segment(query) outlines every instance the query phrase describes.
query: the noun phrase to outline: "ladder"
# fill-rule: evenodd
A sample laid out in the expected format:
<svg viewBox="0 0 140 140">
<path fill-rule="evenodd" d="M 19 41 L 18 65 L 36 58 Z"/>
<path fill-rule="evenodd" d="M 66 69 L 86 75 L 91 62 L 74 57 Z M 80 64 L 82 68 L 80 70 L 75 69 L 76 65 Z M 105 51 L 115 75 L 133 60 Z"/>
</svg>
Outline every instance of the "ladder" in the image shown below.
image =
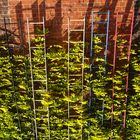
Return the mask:
<svg viewBox="0 0 140 140">
<path fill-rule="evenodd" d="M 130 55 L 132 40 L 133 25 L 134 21 L 134 12 L 117 12 L 115 16 L 116 21 L 115 26 L 115 31 L 114 46 L 114 50 L 113 65 L 113 69 L 112 71 L 113 75 L 113 79 L 115 79 L 115 76 L 119 74 L 116 73 L 117 70 L 124 71 L 125 69 L 126 74 L 127 75 L 121 78 L 124 79 L 125 82 L 123 83 L 126 83 L 121 85 L 124 87 L 121 87 L 125 89 L 124 90 L 123 92 L 125 97 L 122 98 L 122 100 L 120 96 L 120 98 L 116 98 L 116 100 L 121 100 L 123 101 L 123 104 L 118 108 L 116 109 L 124 110 L 123 113 L 123 114 L 120 120 L 121 120 L 123 128 L 124 130 L 126 127 L 126 112 L 127 96 L 129 88 L 128 81 L 129 83 L 129 77 L 128 70 L 129 72 Z M 121 22 L 119 21 L 119 17 L 126 15 L 129 15 L 127 14 L 131 14 L 131 18 L 126 22 Z M 112 111 L 111 122 L 111 127 L 113 127 L 114 123 L 114 117 L 113 112 L 115 111 L 114 102 L 112 102 L 112 108 L 111 113 Z M 116 91 L 118 93 L 115 89 L 114 87 L 118 84 L 113 83 L 112 94 L 112 100 L 114 101 Z M 120 45 L 117 41 L 119 40 L 119 36 L 121 36 L 121 40 L 126 40 L 127 42 L 123 44 L 123 43 Z M 124 54 L 126 58 L 125 61 L 120 59 L 121 58 L 121 54 L 122 52 L 124 53 L 125 51 L 125 54 Z M 126 32 L 119 32 L 119 29 L 123 27 L 126 30 L 124 31 L 128 31 L 128 33 Z M 123 66 L 125 65 L 127 65 L 129 66 L 124 69 Z M 129 31 L 128 29 L 127 24 L 129 24 Z M 120 48 L 118 47 L 122 46 L 122 48 Z M 120 51 L 121 50 L 123 51 Z"/>
<path fill-rule="evenodd" d="M 4 40 L 6 40 L 5 44 L 8 49 L 8 54 L 10 65 L 11 74 L 12 80 L 12 90 L 11 92 L 13 95 L 14 100 L 15 104 L 16 111 L 17 115 L 18 123 L 19 130 L 21 131 L 22 127 L 21 129 L 21 122 L 20 118 L 21 118 L 19 111 L 18 104 L 17 105 L 18 99 L 17 97 L 18 93 L 16 86 L 16 82 L 15 78 L 16 80 L 15 69 L 15 62 L 13 52 L 14 47 L 13 49 L 11 45 L 10 47 L 10 38 L 12 34 L 13 36 L 11 26 L 9 25 L 13 24 L 17 24 L 18 23 L 7 22 L 7 20 L 8 19 L 4 18 L 4 28 L 6 39 Z M 8 24 L 8 28 L 7 26 Z"/>
<path fill-rule="evenodd" d="M 78 113 L 77 112 L 76 107 L 82 108 L 83 94 L 84 75 L 84 55 L 85 37 L 85 18 L 81 20 L 74 20 L 69 18 L 68 21 L 68 88 L 67 86 L 68 92 L 68 99 L 69 97 L 68 104 L 68 121 L 75 122 L 73 121 L 80 120 L 82 124 L 82 112 Z M 68 140 L 76 138 L 78 139 L 82 139 L 82 127 L 77 125 L 74 126 L 74 122 L 73 125 L 69 126 L 68 127 Z M 82 33 L 82 39 L 78 41 L 73 41 L 71 38 L 71 33 Z M 72 24 L 72 22 L 81 22 L 83 23 L 81 28 L 79 29 L 74 29 L 71 27 L 70 27 Z M 72 132 L 71 128 L 76 130 L 76 132 Z M 78 50 L 75 49 L 78 48 Z"/>
<path fill-rule="evenodd" d="M 31 79 L 31 87 L 32 95 L 33 107 L 34 125 L 34 132 L 35 138 L 36 140 L 41 139 L 46 139 L 50 140 L 50 132 L 49 113 L 49 108 L 47 105 L 46 107 L 42 105 L 42 103 L 44 100 L 44 94 L 47 93 L 48 89 L 47 80 L 47 68 L 46 55 L 46 51 L 45 32 L 45 23 L 44 16 L 41 22 L 37 22 L 31 21 L 28 19 L 27 20 L 27 30 L 28 36 L 29 54 L 30 67 Z M 40 37 L 42 42 L 41 45 L 35 45 L 33 42 L 32 44 L 32 36 L 34 36 L 33 38 Z M 37 27 L 37 29 L 39 28 L 42 32 L 38 34 L 36 34 L 32 31 L 33 32 L 29 31 L 33 29 L 33 27 Z M 36 62 L 36 57 L 35 59 L 34 54 L 35 52 L 39 52 L 39 60 L 40 61 Z M 42 76 L 39 78 L 37 75 L 40 73 L 40 71 Z M 42 122 L 44 123 L 42 127 Z M 40 64 L 41 62 L 41 66 Z"/>
<path fill-rule="evenodd" d="M 110 16 L 110 12 L 109 10 L 105 12 L 96 12 L 92 11 L 92 19 L 91 34 L 91 38 L 90 55 L 90 74 L 92 75 L 94 72 L 92 71 L 96 71 L 97 68 L 98 70 L 98 64 L 95 64 L 93 60 L 94 59 L 96 54 L 94 53 L 93 49 L 94 49 L 96 45 L 98 45 L 102 47 L 103 47 L 104 52 L 103 56 L 104 54 L 104 66 L 105 68 L 104 75 L 106 75 L 106 69 L 108 49 L 108 40 L 109 32 Z M 89 99 L 89 110 L 91 110 L 92 106 L 92 102 L 94 97 L 92 97 L 92 89 L 90 90 Z M 92 42 L 94 42 L 94 38 L 103 38 L 101 37 L 105 38 L 104 41 L 105 42 L 101 42 L 98 44 Z M 104 123 L 104 99 L 102 102 L 102 127 Z M 106 30 L 101 32 L 105 32 L 103 33 L 98 33 L 96 32 L 103 27 Z M 93 78 L 93 77 L 91 76 L 90 79 L 91 82 Z M 96 26 L 99 26 L 97 29 Z M 101 18 L 98 17 L 101 16 Z M 94 88 L 93 91 L 94 93 Z"/>
<path fill-rule="evenodd" d="M 22 30 L 21 21 L 15 22 L 11 22 L 11 20 L 10 18 L 8 22 L 7 20 L 9 19 L 5 18 L 4 19 L 4 23 L 5 27 L 6 28 L 2 29 L 5 33 L 5 44 L 8 49 L 9 60 L 11 65 L 10 68 L 11 68 L 12 80 L 12 92 L 14 99 L 17 117 L 16 119 L 18 119 L 18 125 L 20 132 L 24 131 L 25 135 L 20 137 L 24 138 L 22 139 L 27 138 L 27 130 L 30 134 L 30 137 L 28 134 L 28 137 L 32 138 L 33 136 L 33 122 L 31 119 L 31 107 L 29 99 L 30 98 L 30 94 L 28 88 L 28 75 L 26 61 L 27 61 L 25 57 L 24 39 Z M 29 109 L 25 111 L 21 106 L 24 105 L 24 107 L 26 102 L 26 107 Z M 24 83 L 27 87 L 21 88 L 20 85 Z M 10 39 L 15 39 L 15 37 L 18 41 L 18 43 L 16 43 L 12 40 Z M 25 93 L 29 97 L 28 99 L 24 97 Z M 16 28 L 19 28 L 19 34 L 17 33 Z M 14 52 L 17 48 L 18 50 L 16 53 Z M 28 126 L 24 125 L 28 122 Z M 23 72 L 19 73 L 18 72 L 19 70 Z M 19 56 L 18 53 L 21 53 Z M 27 115 L 22 115 L 22 114 L 26 114 Z M 23 101 L 24 99 L 24 103 Z M 28 115 L 28 119 L 27 117 Z"/>
</svg>

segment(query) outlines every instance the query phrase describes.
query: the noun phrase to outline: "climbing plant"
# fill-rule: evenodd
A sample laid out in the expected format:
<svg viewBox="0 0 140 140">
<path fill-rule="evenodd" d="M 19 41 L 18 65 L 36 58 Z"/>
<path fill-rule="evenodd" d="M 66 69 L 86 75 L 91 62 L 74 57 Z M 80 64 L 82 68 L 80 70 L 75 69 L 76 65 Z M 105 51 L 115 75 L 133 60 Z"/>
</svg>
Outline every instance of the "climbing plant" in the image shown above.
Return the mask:
<svg viewBox="0 0 140 140">
<path fill-rule="evenodd" d="M 112 69 L 108 69 L 113 65 L 105 62 L 104 54 L 106 53 L 101 45 L 103 40 L 95 36 L 92 51 L 94 52 L 94 56 L 92 59 L 92 71 L 89 70 L 90 64 L 89 58 L 85 56 L 84 59 L 84 65 L 79 65 L 81 62 L 82 45 L 77 43 L 72 45 L 69 51 L 74 54 L 70 56 L 69 72 L 74 75 L 69 82 L 74 84 L 70 91 L 70 95 L 68 95 L 68 58 L 67 48 L 59 45 L 55 45 L 47 47 L 47 54 L 45 57 L 43 45 L 44 41 L 43 37 L 36 37 L 32 39 L 31 45 L 39 48 L 32 50 L 32 68 L 34 80 L 41 80 L 34 82 L 35 90 L 35 99 L 37 112 L 34 116 L 31 76 L 31 73 L 29 61 L 29 55 L 23 55 L 20 51 L 15 53 L 10 47 L 10 53 L 8 46 L 1 42 L 0 51 L 0 125 L 0 139 L 35 139 L 35 125 L 34 120 L 36 119 L 38 130 L 38 139 L 47 140 L 50 134 L 51 139 L 62 140 L 68 139 L 68 132 L 71 139 L 79 140 L 80 138 L 91 140 L 101 140 L 116 139 L 120 140 L 125 138 L 129 140 L 134 139 L 140 139 L 139 118 L 139 85 L 140 81 L 139 76 L 139 50 L 133 50 L 132 52 L 131 67 L 129 68 L 127 53 L 129 48 L 125 47 L 128 42 L 122 38 L 117 41 L 117 47 L 116 66 L 114 75 L 112 77 Z M 81 90 L 81 79 L 77 77 L 77 74 L 81 73 L 81 68 L 84 68 L 83 86 L 83 90 Z M 127 114 L 126 129 L 123 128 L 123 119 L 125 110 L 127 110 Z M 126 91 L 126 78 L 129 73 L 129 92 Z M 45 62 L 47 65 L 47 73 L 43 70 Z M 70 118 L 67 116 L 69 111 L 74 116 Z M 47 91 L 46 88 L 46 84 L 42 79 L 47 78 Z M 112 104 L 114 107 L 113 114 L 111 113 Z M 113 123 L 111 127 L 111 119 L 112 115 L 113 115 Z M 114 91 L 114 96 L 112 99 L 112 88 Z M 68 109 L 68 103 L 73 106 Z M 89 98 L 89 92 L 91 92 L 90 99 Z"/>
<path fill-rule="evenodd" d="M 128 103 L 127 116 L 127 124 L 126 135 L 126 139 L 130 140 L 131 139 L 136 139 L 136 140 L 140 139 L 140 119 L 139 121 L 140 113 L 140 107 L 139 109 L 140 104 L 139 99 L 140 101 L 140 80 L 139 76 L 140 70 L 139 57 L 140 59 L 139 50 L 139 49 L 136 45 L 135 48 L 132 49 L 131 54 L 131 62 L 129 74 L 130 76 L 129 83 L 130 83 L 129 87 L 130 87 L 128 99 Z"/>
</svg>

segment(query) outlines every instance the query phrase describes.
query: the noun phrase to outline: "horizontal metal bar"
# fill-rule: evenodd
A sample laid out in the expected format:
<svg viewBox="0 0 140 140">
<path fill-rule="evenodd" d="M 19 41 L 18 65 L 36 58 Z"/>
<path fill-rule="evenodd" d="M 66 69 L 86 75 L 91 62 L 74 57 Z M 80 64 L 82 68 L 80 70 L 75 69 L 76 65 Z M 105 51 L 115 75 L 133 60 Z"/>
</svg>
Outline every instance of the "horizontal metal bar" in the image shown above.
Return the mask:
<svg viewBox="0 0 140 140">
<path fill-rule="evenodd" d="M 34 36 L 38 37 L 37 36 L 45 37 L 45 35 L 43 34 L 35 34 L 34 32 Z"/>
<path fill-rule="evenodd" d="M 46 129 L 48 127 L 36 127 L 39 129 Z M 42 136 L 41 135 L 41 137 L 42 137 Z"/>
<path fill-rule="evenodd" d="M 36 92 L 48 91 L 44 89 L 45 90 L 33 90 Z"/>
<path fill-rule="evenodd" d="M 81 114 L 77 115 L 71 115 L 68 117 L 72 118 L 81 116 Z M 70 105 L 70 107 L 71 107 L 71 106 Z"/>
<path fill-rule="evenodd" d="M 65 43 L 69 43 L 73 44 L 78 43 L 85 43 L 85 41 L 71 41 L 67 42 L 69 41 L 64 41 Z"/>
<path fill-rule="evenodd" d="M 35 100 L 36 102 L 40 102 L 44 100 Z"/>
<path fill-rule="evenodd" d="M 75 44 L 80 43 L 84 43 L 84 41 L 70 41 L 70 43 Z"/>
<path fill-rule="evenodd" d="M 36 71 L 34 70 L 39 71 L 33 68 L 33 69 L 31 70 Z M 45 69 L 38 69 L 41 70 L 47 70 Z"/>
<path fill-rule="evenodd" d="M 34 24 L 32 25 L 38 24 L 36 25 L 41 24 L 42 24 L 43 26 L 44 22 L 37 22 L 29 21 L 29 24 Z"/>
<path fill-rule="evenodd" d="M 120 35 L 120 37 L 125 36 L 130 36 L 132 34 L 118 34 L 118 38 Z"/>
<path fill-rule="evenodd" d="M 44 49 L 46 47 L 29 47 L 29 48 L 33 49 L 37 49 L 35 48 L 40 49 Z"/>
<path fill-rule="evenodd" d="M 77 66 L 83 66 L 83 64 L 79 63 L 81 64 L 76 64 L 78 63 L 74 64 L 73 63 L 68 65 L 72 66 L 70 65 L 75 66 L 79 67 Z"/>
<path fill-rule="evenodd" d="M 82 54 L 84 53 L 80 52 L 82 53 L 68 53 L 71 54 L 77 55 L 76 54 L 78 55 L 79 54 L 83 55 Z"/>
<path fill-rule="evenodd" d="M 72 84 L 72 85 L 69 85 L 69 88 L 75 88 L 77 86 L 77 84 Z M 82 83 L 81 83 L 81 85 L 78 85 L 79 86 L 79 89 L 82 89 L 80 88 L 82 86 Z M 82 81 L 81 81 L 82 82 Z M 71 83 L 70 84 L 71 84 Z"/>
<path fill-rule="evenodd" d="M 95 24 L 107 24 L 109 22 L 105 21 L 107 22 L 92 22 Z"/>
<path fill-rule="evenodd" d="M 19 24 L 16 22 L 6 22 L 6 24 Z"/>
<path fill-rule="evenodd" d="M 48 81 L 46 79 L 44 80 L 32 80 L 35 82 L 46 81 Z"/>
<path fill-rule="evenodd" d="M 82 78 L 82 74 L 76 74 L 70 75 L 72 74 L 68 75 L 71 77 L 75 76 L 79 77 L 80 75 Z"/>
<path fill-rule="evenodd" d="M 108 12 L 101 12 L 91 11 L 95 14 L 103 15 L 101 14 L 105 15 L 103 14 L 108 14 Z"/>
<path fill-rule="evenodd" d="M 68 31 L 73 32 L 79 32 L 77 31 L 81 32 L 84 32 L 84 29 L 71 29 Z"/>
<path fill-rule="evenodd" d="M 95 45 L 102 46 L 103 47 L 107 45 L 105 44 L 92 44 Z"/>
<path fill-rule="evenodd" d="M 108 34 L 92 34 L 95 36 L 106 36 Z"/>
<path fill-rule="evenodd" d="M 49 110 L 47 109 L 35 109 L 35 110 L 40 112 L 45 111 L 45 112 Z"/>
</svg>

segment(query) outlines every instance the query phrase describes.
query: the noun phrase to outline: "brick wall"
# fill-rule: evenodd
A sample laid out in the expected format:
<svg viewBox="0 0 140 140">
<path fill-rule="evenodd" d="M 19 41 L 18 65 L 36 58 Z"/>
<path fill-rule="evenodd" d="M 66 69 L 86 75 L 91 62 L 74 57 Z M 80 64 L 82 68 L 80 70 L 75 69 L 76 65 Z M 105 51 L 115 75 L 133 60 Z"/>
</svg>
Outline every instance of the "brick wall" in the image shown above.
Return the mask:
<svg viewBox="0 0 140 140">
<path fill-rule="evenodd" d="M 67 40 L 67 30 L 68 24 L 67 26 L 69 16 L 72 19 L 80 19 L 84 17 L 85 15 L 86 19 L 86 33 L 87 41 L 90 33 L 91 19 L 91 12 L 92 10 L 97 11 L 101 11 L 109 9 L 111 10 L 111 16 L 112 14 L 111 22 L 114 22 L 113 17 L 114 13 L 120 11 L 124 12 L 133 10 L 133 0 L 0 0 L 0 16 L 2 17 L 6 15 L 10 17 L 11 18 L 11 22 L 13 22 L 21 20 L 23 24 L 22 23 L 23 32 L 26 32 L 26 21 L 27 17 L 34 20 L 35 21 L 41 21 L 43 15 L 46 19 L 46 26 L 49 30 L 48 40 L 52 43 L 57 42 L 63 40 Z M 124 16 L 120 19 L 126 21 L 129 16 L 129 14 Z"/>
<path fill-rule="evenodd" d="M 133 45 L 135 46 L 136 44 L 137 48 L 140 44 L 139 42 L 140 38 L 140 1 L 139 0 L 135 0 L 135 7 L 134 5 L 135 9 L 134 7 L 135 13 L 134 25 L 133 36 Z"/>
<path fill-rule="evenodd" d="M 8 0 L 0 0 L 0 19 L 1 19 L 6 16 L 7 18 L 8 12 Z"/>
</svg>

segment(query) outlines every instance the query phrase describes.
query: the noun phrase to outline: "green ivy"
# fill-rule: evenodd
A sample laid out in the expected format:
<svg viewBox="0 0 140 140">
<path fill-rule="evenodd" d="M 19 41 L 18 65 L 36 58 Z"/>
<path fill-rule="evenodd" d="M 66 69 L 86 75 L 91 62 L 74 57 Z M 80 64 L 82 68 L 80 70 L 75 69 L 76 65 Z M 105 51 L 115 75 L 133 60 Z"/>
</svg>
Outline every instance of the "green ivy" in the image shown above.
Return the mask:
<svg viewBox="0 0 140 140">
<path fill-rule="evenodd" d="M 116 58 L 117 62 L 114 77 L 112 77 L 112 72 L 109 68 L 113 65 L 105 62 L 104 55 L 104 49 L 101 45 L 103 40 L 95 36 L 93 49 L 94 55 L 91 65 L 96 66 L 92 69 L 92 73 L 89 72 L 90 63 L 89 58 L 84 58 L 85 63 L 81 66 L 82 58 L 81 54 L 83 45 L 79 44 L 72 44 L 70 48 L 70 52 L 75 54 L 70 54 L 69 72 L 74 75 L 81 74 L 81 68 L 84 68 L 84 77 L 83 93 L 81 90 L 81 80 L 79 77 L 75 76 L 69 79 L 69 83 L 74 85 L 70 91 L 70 96 L 68 96 L 68 57 L 67 49 L 59 45 L 54 45 L 47 48 L 47 55 L 44 57 L 44 47 L 43 49 L 44 38 L 39 36 L 32 39 L 31 45 L 39 48 L 32 50 L 32 66 L 34 80 L 42 80 L 46 78 L 46 73 L 44 70 L 45 58 L 47 62 L 47 91 L 45 91 L 46 87 L 46 83 L 43 81 L 38 81 L 34 82 L 35 90 L 36 109 L 41 110 L 36 112 L 36 116 L 34 116 L 33 109 L 33 101 L 31 79 L 31 74 L 29 62 L 29 55 L 23 55 L 21 51 L 15 53 L 12 51 L 9 58 L 8 48 L 5 44 L 1 44 L 0 51 L 0 119 L 0 139 L 28 139 L 35 140 L 35 132 L 34 119 L 36 119 L 38 130 L 38 135 L 40 140 L 46 140 L 50 134 L 52 140 L 68 140 L 68 129 L 69 127 L 70 139 L 74 140 L 78 140 L 82 138 L 85 140 L 105 140 L 112 139 L 119 140 L 124 139 L 124 133 L 126 139 L 130 140 L 133 139 L 140 140 L 140 123 L 139 119 L 140 115 L 139 107 L 140 105 L 139 100 L 140 96 L 140 81 L 139 74 L 140 70 L 139 57 L 139 49 L 131 52 L 132 56 L 131 65 L 133 73 L 129 73 L 129 65 L 127 59 L 127 48 L 122 47 L 127 43 L 126 40 L 121 39 L 117 41 L 117 49 L 119 54 Z M 130 87 L 129 94 L 125 92 L 126 78 L 128 74 L 130 75 Z M 123 130 L 123 113 L 127 108 L 127 120 L 126 124 L 127 128 Z M 77 116 L 75 117 L 68 118 L 68 102 L 74 107 L 70 107 L 70 113 Z M 113 125 L 112 128 L 110 122 L 111 118 L 111 111 L 112 103 L 114 104 L 113 121 Z M 91 106 L 89 109 L 89 90 L 92 94 Z M 114 90 L 114 99 L 112 99 L 112 87 Z M 126 105 L 125 101 L 126 96 L 128 100 Z"/>
</svg>

